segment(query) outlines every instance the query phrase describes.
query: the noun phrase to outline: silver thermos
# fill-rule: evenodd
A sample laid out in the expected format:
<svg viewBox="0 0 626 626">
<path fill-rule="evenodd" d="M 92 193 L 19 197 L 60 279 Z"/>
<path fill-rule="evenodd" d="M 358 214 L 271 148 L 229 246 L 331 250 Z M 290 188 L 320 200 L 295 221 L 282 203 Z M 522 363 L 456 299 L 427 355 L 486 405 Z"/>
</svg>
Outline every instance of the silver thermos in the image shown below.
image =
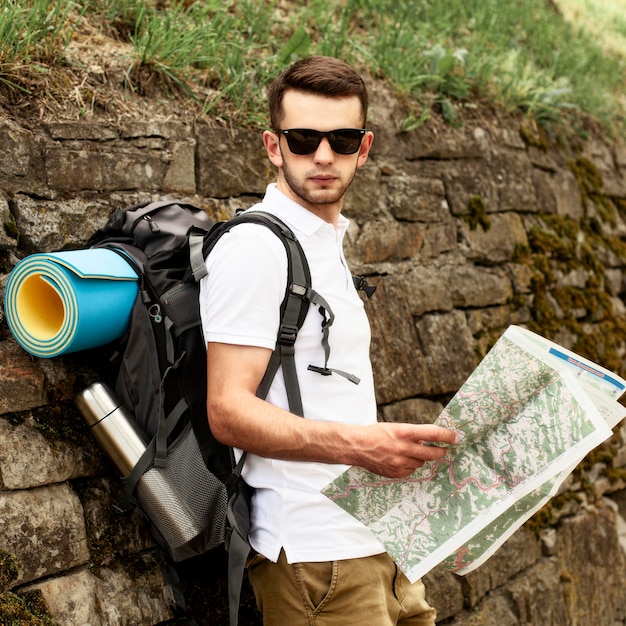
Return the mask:
<svg viewBox="0 0 626 626">
<path fill-rule="evenodd" d="M 97 441 L 124 477 L 128 476 L 147 448 L 148 438 L 139 428 L 133 419 L 129 416 L 119 400 L 105 384 L 98 382 L 91 385 L 79 394 L 76 399 L 76 405 L 88 424 L 92 433 Z"/>
<path fill-rule="evenodd" d="M 114 394 L 104 383 L 95 382 L 76 396 L 76 405 L 88 424 L 93 435 L 124 477 L 128 476 L 146 449 L 148 441 L 146 435 L 141 431 Z M 150 468 L 138 481 L 135 492 L 142 507 L 166 542 L 170 551 L 173 553 L 195 540 L 202 531 L 192 512 L 182 503 L 179 496 L 170 484 L 162 468 Z"/>
</svg>

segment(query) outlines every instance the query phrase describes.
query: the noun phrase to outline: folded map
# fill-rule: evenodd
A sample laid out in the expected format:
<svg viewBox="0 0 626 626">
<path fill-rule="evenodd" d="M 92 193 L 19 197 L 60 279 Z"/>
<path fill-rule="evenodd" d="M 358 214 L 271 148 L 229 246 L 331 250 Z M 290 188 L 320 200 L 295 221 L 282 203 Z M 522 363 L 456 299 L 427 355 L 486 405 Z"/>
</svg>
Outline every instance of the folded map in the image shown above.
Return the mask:
<svg viewBox="0 0 626 626">
<path fill-rule="evenodd" d="M 405 479 L 389 479 L 356 467 L 350 468 L 321 491 L 330 499 L 368 527 L 411 581 L 417 580 L 438 565 L 462 575 L 479 566 L 558 491 L 560 485 L 589 452 L 611 436 L 612 430 L 626 415 L 626 409 L 617 401 L 626 389 L 626 381 L 600 366 L 540 336 L 518 326 L 509 326 L 439 416 L 435 423 L 458 432 L 461 441 L 442 460 L 427 463 Z"/>
</svg>

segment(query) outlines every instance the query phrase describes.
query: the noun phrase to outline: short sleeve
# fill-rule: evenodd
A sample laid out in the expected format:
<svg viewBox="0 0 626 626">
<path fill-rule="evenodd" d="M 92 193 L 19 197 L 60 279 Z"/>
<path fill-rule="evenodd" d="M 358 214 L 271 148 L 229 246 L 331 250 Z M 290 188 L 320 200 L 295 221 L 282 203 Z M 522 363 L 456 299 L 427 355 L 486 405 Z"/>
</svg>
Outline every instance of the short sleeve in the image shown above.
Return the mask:
<svg viewBox="0 0 626 626">
<path fill-rule="evenodd" d="M 278 237 L 265 227 L 257 224 L 241 224 L 222 236 L 206 260 L 208 274 L 200 281 L 200 310 L 205 341 L 262 347 L 274 349 L 280 320 L 280 306 L 285 294 L 287 279 L 287 258 L 285 249 Z"/>
</svg>

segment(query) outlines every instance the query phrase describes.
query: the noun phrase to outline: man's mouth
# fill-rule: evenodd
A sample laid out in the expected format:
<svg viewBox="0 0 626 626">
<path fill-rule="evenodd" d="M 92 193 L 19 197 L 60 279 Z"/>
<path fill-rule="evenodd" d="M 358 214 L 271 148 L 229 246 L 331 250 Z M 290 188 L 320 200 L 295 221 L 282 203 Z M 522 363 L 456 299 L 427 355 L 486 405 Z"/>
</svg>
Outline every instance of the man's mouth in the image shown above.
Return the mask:
<svg viewBox="0 0 626 626">
<path fill-rule="evenodd" d="M 329 175 L 318 175 L 316 176 L 312 176 L 311 179 L 314 182 L 320 185 L 328 185 L 335 181 L 336 177 Z"/>
</svg>

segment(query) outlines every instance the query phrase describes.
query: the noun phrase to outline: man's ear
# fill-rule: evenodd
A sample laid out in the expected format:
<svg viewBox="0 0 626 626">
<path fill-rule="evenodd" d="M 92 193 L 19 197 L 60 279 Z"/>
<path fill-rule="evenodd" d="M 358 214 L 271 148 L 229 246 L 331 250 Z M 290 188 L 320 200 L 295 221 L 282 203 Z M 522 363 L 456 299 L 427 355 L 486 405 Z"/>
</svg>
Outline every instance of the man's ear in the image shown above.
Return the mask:
<svg viewBox="0 0 626 626">
<path fill-rule="evenodd" d="M 363 137 L 360 147 L 358 155 L 357 167 L 360 167 L 366 163 L 373 141 L 374 137 L 373 131 L 367 131 Z"/>
<path fill-rule="evenodd" d="M 283 163 L 282 154 L 280 148 L 280 136 L 273 132 L 266 130 L 263 134 L 263 142 L 270 161 L 275 167 L 282 167 Z"/>
</svg>

